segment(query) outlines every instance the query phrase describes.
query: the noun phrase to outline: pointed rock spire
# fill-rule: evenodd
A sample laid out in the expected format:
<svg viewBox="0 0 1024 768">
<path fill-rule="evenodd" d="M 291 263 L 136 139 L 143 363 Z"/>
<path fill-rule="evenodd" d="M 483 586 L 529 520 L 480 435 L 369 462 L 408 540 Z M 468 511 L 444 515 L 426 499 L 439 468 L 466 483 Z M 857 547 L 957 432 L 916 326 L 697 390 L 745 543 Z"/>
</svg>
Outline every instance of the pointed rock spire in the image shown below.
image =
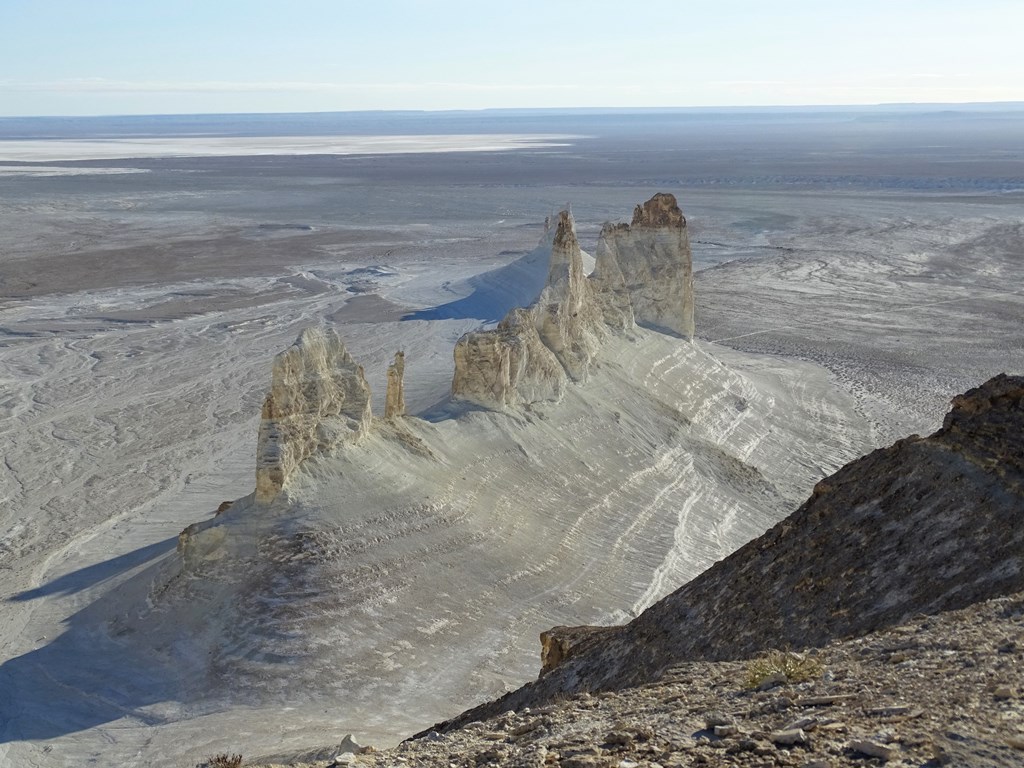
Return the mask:
<svg viewBox="0 0 1024 768">
<path fill-rule="evenodd" d="M 387 383 L 385 405 L 385 419 L 390 420 L 406 414 L 406 406 L 404 396 L 404 379 L 405 357 L 404 351 L 399 351 L 395 353 L 394 361 L 387 369 Z"/>
</svg>

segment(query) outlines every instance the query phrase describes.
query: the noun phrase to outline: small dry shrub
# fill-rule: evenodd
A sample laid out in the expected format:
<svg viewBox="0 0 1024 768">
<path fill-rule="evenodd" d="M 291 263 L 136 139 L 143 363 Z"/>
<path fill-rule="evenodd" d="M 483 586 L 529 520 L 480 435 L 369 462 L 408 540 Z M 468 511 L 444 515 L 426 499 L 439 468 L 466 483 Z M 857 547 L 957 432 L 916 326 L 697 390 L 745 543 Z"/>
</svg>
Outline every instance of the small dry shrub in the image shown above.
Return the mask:
<svg viewBox="0 0 1024 768">
<path fill-rule="evenodd" d="M 241 768 L 243 759 L 241 754 L 231 754 L 223 753 L 206 759 L 204 762 L 197 764 L 196 768 Z"/>
<path fill-rule="evenodd" d="M 802 654 L 786 651 L 771 650 L 764 656 L 750 660 L 747 664 L 745 682 L 746 687 L 754 689 L 759 687 L 766 681 L 781 674 L 785 676 L 786 683 L 803 682 L 820 677 L 824 670 L 822 664 L 815 658 Z"/>
</svg>

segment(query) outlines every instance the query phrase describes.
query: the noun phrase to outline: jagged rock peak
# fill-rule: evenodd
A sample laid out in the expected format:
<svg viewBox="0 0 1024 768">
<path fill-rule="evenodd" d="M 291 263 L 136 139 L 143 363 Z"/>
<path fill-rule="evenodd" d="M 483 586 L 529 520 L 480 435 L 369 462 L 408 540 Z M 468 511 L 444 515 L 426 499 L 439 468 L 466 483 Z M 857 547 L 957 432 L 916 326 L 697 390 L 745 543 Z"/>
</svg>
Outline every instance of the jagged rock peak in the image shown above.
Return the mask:
<svg viewBox="0 0 1024 768">
<path fill-rule="evenodd" d="M 365 434 L 372 421 L 370 389 L 361 366 L 356 364 L 336 331 L 316 328 L 305 329 L 292 346 L 273 359 L 271 389 L 263 405 L 257 448 L 256 501 L 264 504 L 273 500 L 299 464 L 314 453 L 326 451 L 343 442 L 357 439 Z"/>
<path fill-rule="evenodd" d="M 587 276 L 571 210 L 567 208 L 554 217 L 547 217 L 541 246 L 551 248 L 547 282 L 536 302 L 527 309 L 513 309 L 496 330 L 467 333 L 456 345 L 452 396 L 487 407 L 501 407 L 559 398 L 567 381 L 584 381 L 607 329 L 626 330 L 636 322 L 690 339 L 694 331 L 694 314 L 692 260 L 685 221 L 673 195 L 661 192 L 636 208 L 633 225 L 606 225 L 601 232 L 594 273 Z"/>
<path fill-rule="evenodd" d="M 575 224 L 570 211 L 563 210 L 558 215 L 552 240 L 552 250 L 549 265 L 547 285 L 552 286 L 572 278 L 577 257 L 579 266 L 577 272 L 582 278 L 582 256 L 578 240 L 575 233 Z"/>
<path fill-rule="evenodd" d="M 599 300 L 606 322 L 614 327 L 628 327 L 634 321 L 642 325 L 692 339 L 694 332 L 694 295 L 692 257 L 685 220 L 672 194 L 658 193 L 635 209 L 632 225 L 606 224 L 602 230 L 598 245 L 596 266 L 592 279 L 598 288 Z"/>
<path fill-rule="evenodd" d="M 405 354 L 403 350 L 395 353 L 394 362 L 387 369 L 387 383 L 385 405 L 385 419 L 390 420 L 406 414 L 406 406 L 404 396 L 404 382 Z"/>
<path fill-rule="evenodd" d="M 562 210 L 553 225 L 548 221 L 540 245 L 550 243 L 551 251 L 547 282 L 536 302 L 527 308 L 513 308 L 494 330 L 469 332 L 458 341 L 454 351 L 455 369 L 452 386 L 452 397 L 484 406 L 497 408 L 560 398 L 568 381 L 584 381 L 604 328 L 593 288 L 586 275 L 573 217 L 568 210 Z"/>
<path fill-rule="evenodd" d="M 978 457 L 1012 466 L 1019 472 L 1024 473 L 1024 450 L 1018 453 L 1009 450 L 1005 440 L 1001 436 L 1006 434 L 1013 424 L 1020 425 L 1024 420 L 1024 376 L 1011 376 L 1001 373 L 980 386 L 952 399 L 951 410 L 944 419 L 943 428 L 935 435 L 948 444 Z"/>
<path fill-rule="evenodd" d="M 686 226 L 686 221 L 674 195 L 667 193 L 656 193 L 651 199 L 635 207 L 631 226 L 682 228 Z"/>
</svg>

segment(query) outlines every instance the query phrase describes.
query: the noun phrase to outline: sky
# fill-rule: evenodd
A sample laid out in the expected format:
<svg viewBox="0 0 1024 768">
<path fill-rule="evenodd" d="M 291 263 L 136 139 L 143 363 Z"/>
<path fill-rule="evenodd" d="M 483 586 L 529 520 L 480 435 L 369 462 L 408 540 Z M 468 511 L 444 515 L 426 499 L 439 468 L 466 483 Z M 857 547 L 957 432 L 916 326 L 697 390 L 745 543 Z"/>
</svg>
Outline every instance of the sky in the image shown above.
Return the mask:
<svg viewBox="0 0 1024 768">
<path fill-rule="evenodd" d="M 391 109 L 427 110 L 501 108 L 729 106 L 1024 101 L 1023 0 L 860 0 L 846 4 L 819 0 L 701 0 L 564 1 L 357 0 L 0 0 L 0 116 L 336 111 Z"/>
</svg>

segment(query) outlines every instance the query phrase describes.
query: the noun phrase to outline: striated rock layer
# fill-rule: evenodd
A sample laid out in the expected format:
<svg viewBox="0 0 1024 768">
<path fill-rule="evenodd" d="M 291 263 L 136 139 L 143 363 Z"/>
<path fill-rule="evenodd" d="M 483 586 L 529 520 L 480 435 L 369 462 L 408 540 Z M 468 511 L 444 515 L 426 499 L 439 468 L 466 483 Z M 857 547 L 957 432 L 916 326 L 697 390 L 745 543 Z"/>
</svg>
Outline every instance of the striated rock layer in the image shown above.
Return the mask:
<svg viewBox="0 0 1024 768">
<path fill-rule="evenodd" d="M 835 638 L 862 634 L 899 623 L 916 614 L 950 610 L 1024 589 L 1024 384 L 1024 377 L 1001 375 L 955 399 L 942 428 L 927 438 L 912 436 L 854 461 L 818 484 L 809 500 L 788 518 L 645 611 L 631 623 L 618 628 L 557 628 L 543 636 L 545 674 L 537 681 L 441 726 L 450 728 L 512 709 L 535 707 L 572 692 L 616 689 L 655 682 L 666 668 L 681 661 L 739 659 L 770 648 L 820 646 Z"/>
<path fill-rule="evenodd" d="M 469 332 L 456 343 L 452 397 L 486 407 L 502 407 L 560 399 L 568 382 L 584 382 L 607 329 L 627 330 L 636 322 L 691 339 L 693 334 L 693 285 L 692 260 L 685 221 L 673 195 L 661 192 L 635 210 L 632 225 L 606 225 L 602 230 L 594 273 L 587 277 L 572 215 L 567 209 L 559 214 L 552 233 L 546 230 L 542 243 L 551 241 L 551 256 L 547 283 L 536 302 L 527 308 L 514 308 L 493 330 Z"/>
<path fill-rule="evenodd" d="M 290 348 L 275 357 L 272 370 L 272 384 L 263 406 L 257 447 L 256 502 L 267 503 L 274 499 L 296 467 L 315 452 L 327 450 L 342 442 L 358 439 L 366 433 L 372 421 L 370 389 L 361 366 L 355 363 L 336 331 L 311 328 L 304 331 Z"/>
<path fill-rule="evenodd" d="M 164 668 L 190 697 L 227 696 L 246 707 L 259 700 L 294 707 L 292 718 L 317 717 L 329 708 L 333 722 L 351 723 L 375 739 L 403 736 L 459 711 L 454 703 L 500 696 L 509 682 L 536 677 L 536 636 L 541 627 L 594 624 L 611 616 L 627 620 L 765 529 L 805 497 L 824 466 L 835 468 L 870 445 L 868 433 L 846 396 L 829 389 L 826 372 L 799 363 L 756 370 L 732 365 L 732 352 L 638 328 L 632 334 L 610 334 L 585 386 L 569 386 L 561 403 L 508 412 L 471 409 L 453 418 L 376 420 L 365 436 L 332 452 L 328 460 L 307 461 L 289 477 L 280 499 L 262 509 L 247 498 L 189 532 L 182 558 L 170 558 L 152 609 L 147 606 L 111 631 L 131 633 L 133 647 L 146 659 L 170 636 L 188 667 Z M 398 709 L 381 709 L 381 702 L 402 702 Z"/>
<path fill-rule="evenodd" d="M 595 275 L 610 296 L 603 304 L 622 314 L 623 321 L 628 323 L 629 311 L 638 324 L 677 334 L 691 340 L 694 333 L 694 308 L 692 258 L 685 219 L 672 194 L 658 193 L 650 200 L 636 207 L 631 225 L 605 225 L 600 236 Z"/>
</svg>

